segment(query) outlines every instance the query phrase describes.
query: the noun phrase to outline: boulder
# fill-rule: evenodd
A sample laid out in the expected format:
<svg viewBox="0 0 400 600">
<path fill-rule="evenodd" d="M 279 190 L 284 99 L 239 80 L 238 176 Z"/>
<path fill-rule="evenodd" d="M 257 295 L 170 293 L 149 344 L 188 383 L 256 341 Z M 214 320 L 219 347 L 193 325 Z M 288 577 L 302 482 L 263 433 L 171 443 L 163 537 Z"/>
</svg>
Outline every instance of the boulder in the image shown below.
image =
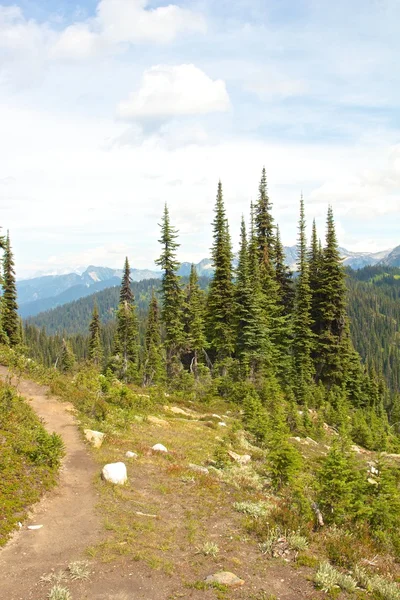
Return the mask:
<svg viewBox="0 0 400 600">
<path fill-rule="evenodd" d="M 127 481 L 127 472 L 126 465 L 121 462 L 116 463 L 112 463 L 105 465 L 102 471 L 102 475 L 103 479 L 112 483 L 116 485 L 124 485 Z"/>
<path fill-rule="evenodd" d="M 153 451 L 156 452 L 160 452 L 167 453 L 168 451 L 166 447 L 164 445 L 160 444 L 155 444 L 152 448 Z"/>
<path fill-rule="evenodd" d="M 218 425 L 221 427 L 227 427 L 227 424 L 224 422 L 218 422 Z"/>
<path fill-rule="evenodd" d="M 245 582 L 234 574 L 230 572 L 219 572 L 215 574 L 208 576 L 205 580 L 206 583 L 211 584 L 215 583 L 221 585 L 229 587 L 238 587 L 243 586 Z"/>
<path fill-rule="evenodd" d="M 251 462 L 251 456 L 246 454 L 247 455 L 240 455 L 232 451 L 228 451 L 228 454 L 233 461 L 239 463 L 237 464 L 245 465 Z"/>
<path fill-rule="evenodd" d="M 209 474 L 209 469 L 205 467 L 194 464 L 189 464 L 189 468 L 193 471 L 204 474 Z"/>
<path fill-rule="evenodd" d="M 86 440 L 90 442 L 94 448 L 100 448 L 103 442 L 105 437 L 104 433 L 87 429 L 86 430 L 85 428 L 84 433 Z"/>
<path fill-rule="evenodd" d="M 137 458 L 138 456 L 135 452 L 129 451 L 127 451 L 125 456 L 127 457 L 125 458 Z"/>
</svg>

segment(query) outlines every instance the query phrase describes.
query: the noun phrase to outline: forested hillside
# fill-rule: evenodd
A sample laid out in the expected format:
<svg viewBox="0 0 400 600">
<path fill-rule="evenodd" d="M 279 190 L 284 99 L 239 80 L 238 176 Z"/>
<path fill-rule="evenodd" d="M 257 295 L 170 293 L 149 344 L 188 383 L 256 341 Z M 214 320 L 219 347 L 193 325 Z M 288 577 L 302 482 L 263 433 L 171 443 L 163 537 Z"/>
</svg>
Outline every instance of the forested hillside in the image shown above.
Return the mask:
<svg viewBox="0 0 400 600">
<path fill-rule="evenodd" d="M 355 347 L 366 363 L 384 374 L 390 388 L 394 391 L 400 389 L 400 268 L 381 266 L 374 266 L 356 270 L 347 269 L 348 304 L 351 334 Z M 113 287 L 79 300 L 46 312 L 26 321 L 27 340 L 36 339 L 35 343 L 31 344 L 36 350 L 35 355 L 42 358 L 47 357 L 46 363 L 53 364 L 60 350 L 63 335 L 70 338 L 74 351 L 78 358 L 86 358 L 88 348 L 88 333 L 94 302 L 97 302 L 101 321 L 104 325 L 102 334 L 107 356 L 110 355 L 115 328 L 116 309 L 119 296 L 119 287 Z M 155 279 L 132 283 L 132 289 L 136 299 L 140 329 L 143 335 L 146 316 L 153 288 L 157 294 L 160 288 L 160 281 Z M 200 288 L 205 289 L 209 286 L 210 279 L 203 276 L 200 280 Z M 36 329 L 45 330 L 40 334 Z M 57 336 L 49 340 L 47 336 Z"/>
</svg>

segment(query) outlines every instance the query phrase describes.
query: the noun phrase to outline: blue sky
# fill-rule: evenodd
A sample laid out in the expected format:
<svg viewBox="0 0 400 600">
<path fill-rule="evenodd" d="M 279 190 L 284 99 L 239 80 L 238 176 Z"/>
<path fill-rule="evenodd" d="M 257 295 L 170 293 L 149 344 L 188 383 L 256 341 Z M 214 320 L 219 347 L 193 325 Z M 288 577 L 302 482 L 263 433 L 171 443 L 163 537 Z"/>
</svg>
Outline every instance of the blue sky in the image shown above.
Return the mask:
<svg viewBox="0 0 400 600">
<path fill-rule="evenodd" d="M 349 249 L 371 251 L 400 245 L 400 142 L 399 2 L 395 0 L 337 0 L 204 0 L 160 2 L 141 0 L 92 0 L 80 3 L 51 0 L 0 0 L 0 187 L 1 225 L 11 232 L 20 276 L 97 264 L 119 267 L 127 253 L 134 267 L 152 267 L 158 252 L 158 223 L 164 201 L 170 204 L 171 218 L 181 232 L 180 259 L 197 261 L 209 254 L 212 213 L 218 179 L 222 179 L 233 239 L 238 240 L 240 217 L 256 197 L 261 168 L 266 165 L 275 216 L 286 244 L 295 243 L 299 195 L 303 191 L 309 221 L 316 217 L 322 237 L 327 204 L 333 204 L 341 244 Z"/>
</svg>

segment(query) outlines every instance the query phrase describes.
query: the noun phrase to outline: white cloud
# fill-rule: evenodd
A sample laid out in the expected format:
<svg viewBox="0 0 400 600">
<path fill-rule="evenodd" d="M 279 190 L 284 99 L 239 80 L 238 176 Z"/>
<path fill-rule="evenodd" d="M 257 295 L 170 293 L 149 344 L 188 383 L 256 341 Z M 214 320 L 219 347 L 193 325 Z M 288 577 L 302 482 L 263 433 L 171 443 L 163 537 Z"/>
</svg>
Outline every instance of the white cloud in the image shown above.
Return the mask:
<svg viewBox="0 0 400 600">
<path fill-rule="evenodd" d="M 229 110 L 230 102 L 225 83 L 221 80 L 214 81 L 198 68 L 191 64 L 185 64 L 177 66 L 166 66 L 160 65 L 152 67 L 144 73 L 139 89 L 131 94 L 128 100 L 119 104 L 117 110 L 118 116 L 123 119 L 164 118 L 179 115 L 198 115 L 216 112 L 224 112 Z"/>
<path fill-rule="evenodd" d="M 97 6 L 96 17 L 82 22 L 75 23 L 64 30 L 51 50 L 51 57 L 56 58 L 67 58 L 78 59 L 86 57 L 90 57 L 99 52 L 114 49 L 122 44 L 131 44 L 147 42 L 161 44 L 172 42 L 180 34 L 189 34 L 195 32 L 205 33 L 206 25 L 203 15 L 172 4 L 167 6 L 153 9 L 147 8 L 148 0 L 101 0 Z"/>
</svg>

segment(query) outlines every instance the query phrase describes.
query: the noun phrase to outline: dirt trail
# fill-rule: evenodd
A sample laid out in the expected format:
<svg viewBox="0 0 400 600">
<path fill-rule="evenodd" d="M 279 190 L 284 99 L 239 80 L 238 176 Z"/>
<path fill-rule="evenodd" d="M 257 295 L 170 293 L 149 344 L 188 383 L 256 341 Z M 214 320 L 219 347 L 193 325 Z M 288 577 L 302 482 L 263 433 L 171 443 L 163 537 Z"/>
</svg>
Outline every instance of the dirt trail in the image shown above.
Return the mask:
<svg viewBox="0 0 400 600">
<path fill-rule="evenodd" d="M 97 540 L 100 530 L 100 520 L 95 511 L 97 498 L 93 485 L 93 477 L 98 468 L 92 460 L 80 436 L 72 410 L 72 405 L 60 402 L 48 396 L 48 389 L 30 381 L 22 380 L 18 387 L 19 393 L 27 399 L 35 411 L 45 422 L 46 428 L 61 435 L 65 445 L 66 455 L 61 470 L 59 484 L 55 490 L 47 494 L 34 508 L 28 522 L 21 531 L 17 532 L 4 549 L 0 550 L 0 597 L 9 600 L 28 600 L 37 597 L 37 585 L 41 576 L 55 569 L 65 568 L 71 560 L 78 560 L 83 551 Z M 26 529 L 27 524 L 40 524 L 44 527 L 36 532 Z M 0 378 L 7 378 L 7 369 L 0 366 Z"/>
</svg>

